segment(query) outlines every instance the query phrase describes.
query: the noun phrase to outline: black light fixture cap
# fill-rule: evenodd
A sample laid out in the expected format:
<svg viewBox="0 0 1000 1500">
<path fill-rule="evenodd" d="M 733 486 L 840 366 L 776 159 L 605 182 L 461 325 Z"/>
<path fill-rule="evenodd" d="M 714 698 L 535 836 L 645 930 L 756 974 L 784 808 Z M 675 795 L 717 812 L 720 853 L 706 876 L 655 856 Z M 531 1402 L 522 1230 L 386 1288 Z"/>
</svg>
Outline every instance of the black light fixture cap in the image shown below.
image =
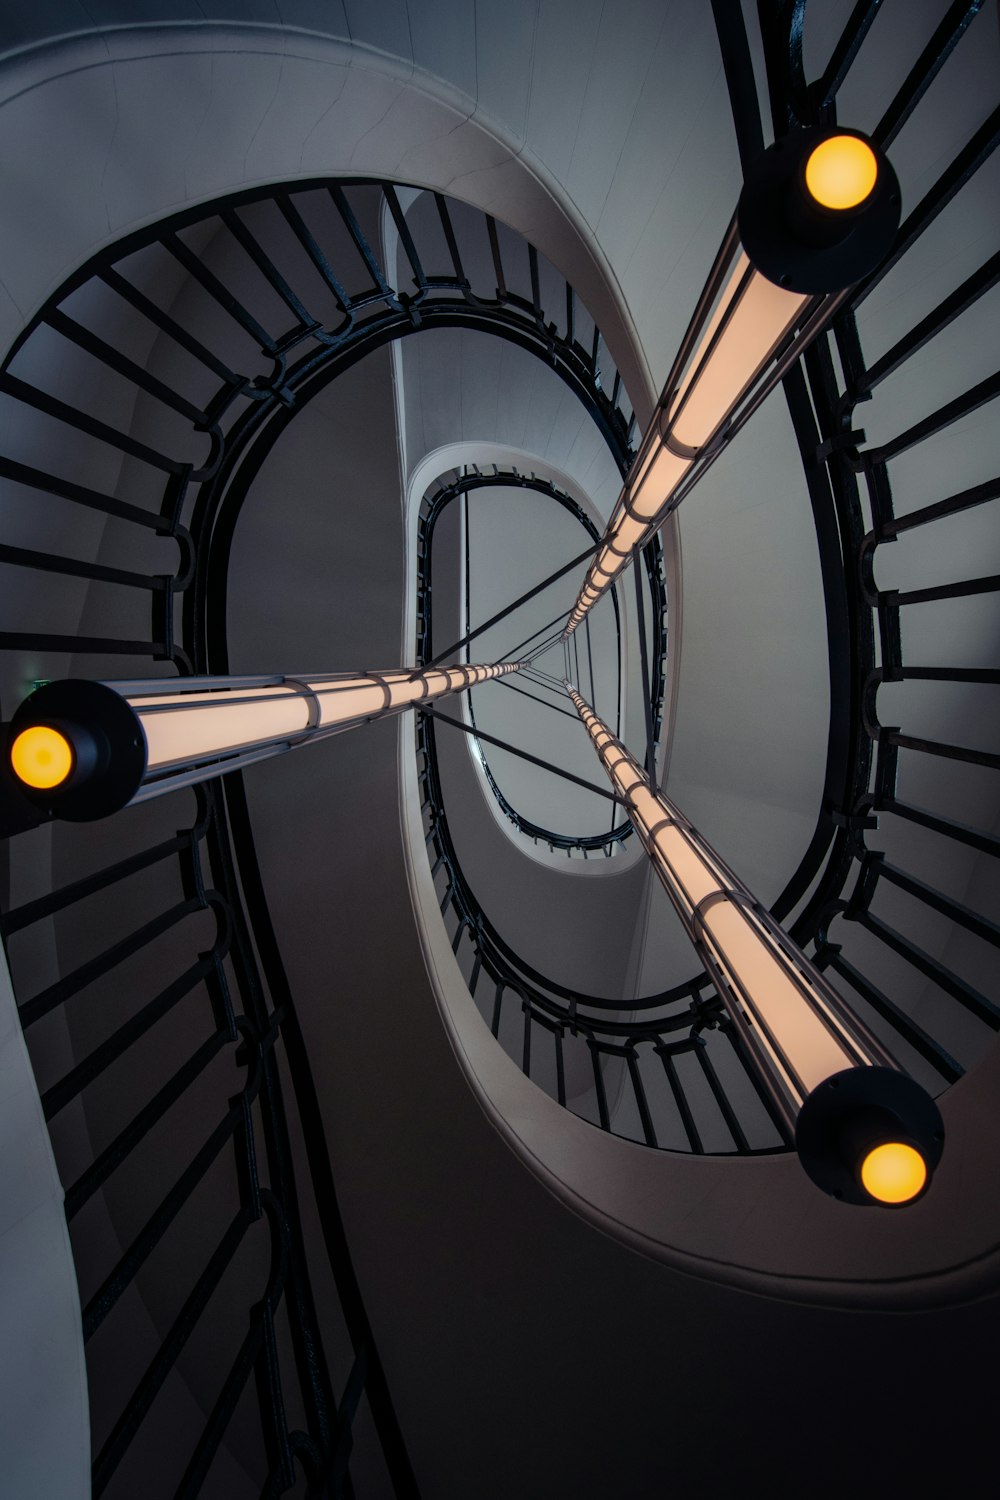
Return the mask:
<svg viewBox="0 0 1000 1500">
<path fill-rule="evenodd" d="M 797 1119 L 795 1144 L 801 1164 L 814 1183 L 831 1196 L 845 1202 L 864 1206 L 907 1207 L 925 1192 L 943 1152 L 944 1124 L 934 1099 L 908 1075 L 887 1067 L 861 1066 L 836 1073 L 819 1084 L 806 1099 Z M 891 1141 L 908 1144 L 920 1153 L 928 1171 L 923 1191 L 901 1205 L 886 1205 L 872 1198 L 861 1182 L 860 1167 L 868 1151 Z"/>
<path fill-rule="evenodd" d="M 793 130 L 766 149 L 747 173 L 738 206 L 738 228 L 746 254 L 759 273 L 786 290 L 811 294 L 833 293 L 858 282 L 876 268 L 890 251 L 900 222 L 901 196 L 898 179 L 883 150 L 861 132 L 828 126 Z M 856 207 L 842 210 L 825 208 L 813 199 L 805 187 L 805 166 L 815 148 L 833 136 L 851 136 L 866 142 L 877 158 L 877 178 L 871 193 Z"/>
<path fill-rule="evenodd" d="M 125 699 L 100 682 L 66 679 L 43 684 L 23 701 L 11 719 L 5 756 L 9 764 L 10 748 L 20 732 L 38 724 L 54 728 L 68 740 L 73 752 L 73 767 L 66 781 L 53 788 L 35 789 L 17 781 L 18 792 L 48 816 L 78 822 L 97 820 L 125 807 L 139 790 L 146 768 L 146 742 L 140 721 Z"/>
</svg>

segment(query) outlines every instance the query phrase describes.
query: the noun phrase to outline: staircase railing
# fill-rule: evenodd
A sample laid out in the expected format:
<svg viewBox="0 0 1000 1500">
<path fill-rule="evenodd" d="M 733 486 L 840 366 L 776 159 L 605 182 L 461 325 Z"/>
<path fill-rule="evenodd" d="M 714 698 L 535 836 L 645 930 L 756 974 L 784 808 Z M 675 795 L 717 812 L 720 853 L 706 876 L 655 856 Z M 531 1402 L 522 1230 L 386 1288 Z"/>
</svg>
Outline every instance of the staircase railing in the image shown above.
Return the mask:
<svg viewBox="0 0 1000 1500">
<path fill-rule="evenodd" d="M 911 508 L 894 500 L 893 466 L 1000 395 L 1000 373 L 978 379 L 887 441 L 871 446 L 852 425 L 857 407 L 983 300 L 1000 279 L 1000 255 L 988 257 L 874 360 L 863 354 L 864 303 L 879 282 L 907 257 L 958 194 L 991 193 L 981 174 L 1000 138 L 1000 111 L 984 100 L 983 119 L 903 221 L 892 253 L 783 382 L 813 512 L 823 579 L 830 655 L 831 724 L 823 801 L 812 842 L 772 909 L 902 1063 L 936 1093 L 961 1076 L 1000 1029 L 995 953 L 1000 929 L 975 898 L 953 891 L 956 880 L 987 877 L 966 861 L 949 870 L 949 850 L 998 857 L 996 780 L 979 779 L 972 799 L 963 784 L 974 771 L 997 772 L 996 709 L 988 694 L 1000 683 L 996 664 L 927 663 L 904 650 L 906 612 L 920 605 L 997 597 L 998 574 L 878 587 L 879 549 L 931 526 L 943 533 L 965 514 L 1000 499 L 1000 478 L 964 485 L 948 496 Z M 586 1112 L 604 1129 L 671 1149 L 751 1152 L 781 1148 L 781 1132 L 759 1107 L 752 1070 L 722 1049 L 736 1046 L 706 974 L 661 995 L 632 1001 L 582 996 L 525 966 L 493 929 L 457 863 L 438 772 L 433 725 L 417 725 L 428 845 L 442 903 L 476 1003 L 513 1058 L 559 1101 Z M 856 5 L 819 78 L 806 80 L 801 59 L 806 0 L 761 1 L 760 15 L 775 133 L 835 119 L 836 95 L 866 50 L 879 3 Z M 980 0 L 952 4 L 923 47 L 872 134 L 888 148 L 951 58 L 981 8 Z M 750 58 L 738 8 L 719 5 L 716 12 L 742 158 L 747 163 L 764 146 Z M 952 686 L 970 690 L 970 743 L 883 723 L 877 712 L 880 689 L 908 682 L 940 694 L 936 702 L 913 702 L 912 711 L 946 722 Z M 593 1095 L 566 1101 L 564 1049 L 582 1037 L 593 1062 Z M 899 778 L 917 777 L 920 756 L 942 767 L 931 807 L 899 794 Z M 925 933 L 938 931 L 951 923 L 948 951 L 931 952 Z M 929 842 L 900 844 L 900 824 L 928 831 Z M 880 979 L 886 952 L 896 961 L 892 988 Z M 677 1058 L 686 1052 L 696 1060 L 685 1087 Z M 875 845 L 880 823 L 882 835 L 903 851 L 893 855 Z M 948 364 L 961 386 L 960 363 L 951 350 Z M 913 27 L 902 7 L 895 23 Z"/>
<path fill-rule="evenodd" d="M 481 472 L 475 465 L 451 476 L 443 476 L 425 494 L 418 517 L 417 560 L 417 662 L 430 661 L 432 654 L 433 618 L 433 546 L 437 522 L 454 501 L 473 492 L 493 487 L 530 489 L 559 505 L 578 521 L 593 542 L 599 540 L 599 531 L 581 506 L 549 481 L 492 465 L 492 472 Z M 580 834 L 543 828 L 517 811 L 503 793 L 491 769 L 486 745 L 478 744 L 485 777 L 499 806 L 513 825 L 536 844 L 540 842 L 571 857 L 610 856 L 632 835 L 631 824 L 626 820 L 611 826 L 606 833 Z M 649 598 L 652 672 L 649 687 L 654 738 L 658 742 L 662 726 L 666 680 L 667 648 L 667 600 L 662 548 L 658 537 L 644 550 L 643 561 Z M 622 643 L 622 615 L 617 585 L 611 592 L 615 624 L 615 658 L 618 672 L 614 691 L 615 721 L 620 727 Z M 475 727 L 474 696 L 470 693 L 467 698 L 471 723 Z M 620 464 L 627 462 L 624 452 L 613 453 Z M 470 629 L 467 593 L 465 630 Z"/>
<path fill-rule="evenodd" d="M 343 1232 L 316 1093 L 256 862 L 241 779 L 234 777 L 93 826 L 60 825 L 52 841 L 55 879 L 34 878 L 47 858 L 49 831 L 23 828 L 11 845 L 13 900 L 6 900 L 2 931 L 60 1171 L 83 1299 L 94 1441 L 94 1493 L 132 1497 L 145 1487 L 137 1464 L 148 1439 L 166 1452 L 158 1481 L 180 1497 L 196 1496 L 220 1465 L 241 1461 L 254 1493 L 279 1494 L 303 1481 L 311 1495 L 351 1496 L 352 1429 L 369 1412 L 396 1494 L 417 1493 Z M 0 371 L 3 435 L 0 469 L 11 526 L 0 550 L 8 628 L 0 636 L 0 673 L 7 712 L 39 678 L 225 671 L 228 551 L 241 504 L 266 450 L 310 396 L 376 346 L 430 327 L 471 327 L 509 339 L 543 360 L 571 387 L 609 440 L 627 452 L 632 413 L 603 339 L 573 290 L 529 244 L 489 216 L 435 193 L 419 200 L 391 183 L 315 181 L 239 194 L 139 232 L 95 257 L 32 319 Z M 196 1427 L 173 1433 L 173 1405 L 185 1383 L 201 1408 Z M 304 1242 L 300 1206 L 311 1199 L 325 1250 Z M 397 265 L 386 264 L 378 247 L 383 223 L 398 235 Z M 339 1308 L 337 1337 L 317 1312 L 317 1302 Z M 146 1329 L 136 1288 L 156 1315 Z"/>
</svg>

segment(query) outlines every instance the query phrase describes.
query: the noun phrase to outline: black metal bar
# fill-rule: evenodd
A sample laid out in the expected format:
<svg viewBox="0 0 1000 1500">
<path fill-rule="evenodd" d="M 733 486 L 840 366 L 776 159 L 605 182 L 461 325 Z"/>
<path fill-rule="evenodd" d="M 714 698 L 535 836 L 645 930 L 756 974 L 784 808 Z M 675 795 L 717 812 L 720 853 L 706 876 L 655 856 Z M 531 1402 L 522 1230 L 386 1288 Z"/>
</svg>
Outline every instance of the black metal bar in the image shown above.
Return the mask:
<svg viewBox="0 0 1000 1500">
<path fill-rule="evenodd" d="M 340 186 L 334 186 L 329 189 L 329 194 L 372 278 L 373 284 L 391 306 L 398 306 L 398 301 L 386 278 L 382 267 L 366 238 L 343 190 Z"/>
<path fill-rule="evenodd" d="M 878 812 L 890 813 L 987 854 L 1000 858 L 1000 838 L 989 835 L 944 818 L 920 808 L 898 801 L 893 797 L 877 799 L 874 805 Z"/>
<path fill-rule="evenodd" d="M 508 299 L 508 294 L 499 246 L 495 218 L 487 213 L 486 223 L 496 279 L 497 296 L 502 303 Z"/>
<path fill-rule="evenodd" d="M 155 531 L 167 535 L 168 529 L 160 513 L 147 511 L 73 482 L 18 462 L 4 455 L 0 455 L 0 476 L 27 487 L 69 500 L 82 506 Z"/>
<path fill-rule="evenodd" d="M 655 1048 L 661 1060 L 691 1151 L 697 1154 L 702 1154 L 704 1150 L 699 1132 L 687 1099 L 679 1079 L 671 1049 L 666 1045 L 660 1044 Z"/>
<path fill-rule="evenodd" d="M 901 592 L 888 590 L 879 596 L 890 606 L 902 607 L 907 605 L 944 599 L 966 597 L 1000 591 L 1000 574 L 961 581 L 955 583 Z"/>
<path fill-rule="evenodd" d="M 868 911 L 846 914 L 867 929 L 960 1003 L 980 1020 L 995 1029 L 1000 1029 L 1000 1009 L 974 988 L 961 979 L 915 944 Z"/>
<path fill-rule="evenodd" d="M 834 100 L 847 75 L 870 28 L 879 12 L 881 0 L 858 0 L 851 15 L 835 46 L 822 77 L 813 88 L 820 110 L 826 109 Z"/>
<path fill-rule="evenodd" d="M 184 268 L 261 349 L 273 357 L 277 356 L 277 343 L 241 302 L 230 292 L 175 232 L 168 232 L 163 236 L 162 244 Z"/>
<path fill-rule="evenodd" d="M 268 1314 L 263 1303 L 259 1303 L 251 1310 L 250 1327 L 232 1364 L 173 1500 L 193 1500 L 198 1495 L 238 1403 L 239 1398 L 252 1373 L 254 1365 L 264 1340 L 265 1324 Z"/>
<path fill-rule="evenodd" d="M 459 720 L 452 718 L 429 706 L 419 703 L 415 705 L 420 712 L 433 718 L 449 724 L 478 739 L 502 749 L 541 768 L 576 784 L 597 795 L 613 800 L 611 794 L 602 788 L 524 751 Z"/>
<path fill-rule="evenodd" d="M 655 1148 L 658 1143 L 639 1067 L 638 1060 L 634 1047 L 630 1046 L 626 1049 L 625 1057 L 646 1145 Z"/>
<path fill-rule="evenodd" d="M 896 264 L 989 156 L 1000 138 L 1000 107 L 987 119 L 900 227 L 892 250 L 873 275 L 866 280 L 852 296 L 851 305 L 855 309 Z"/>
<path fill-rule="evenodd" d="M 594 704 L 595 694 L 592 649 L 590 626 L 590 613 L 589 610 L 584 621 L 585 625 L 590 682 L 590 700 L 592 705 Z"/>
<path fill-rule="evenodd" d="M 71 1219 L 128 1156 L 139 1143 L 205 1070 L 227 1041 L 226 1033 L 220 1030 L 209 1036 L 93 1162 L 66 1191 L 64 1205 L 67 1219 Z"/>
<path fill-rule="evenodd" d="M 564 1106 L 566 1105 L 565 1075 L 563 1048 L 563 1034 L 561 1026 L 557 1026 L 553 1032 L 556 1066 L 557 1092 L 557 1102 Z"/>
<path fill-rule="evenodd" d="M 43 653 L 50 652 L 62 655 L 79 653 L 114 656 L 123 655 L 137 655 L 163 660 L 169 655 L 166 642 L 128 640 L 59 634 L 23 632 L 1 632 L 0 637 L 0 649 Z"/>
<path fill-rule="evenodd" d="M 919 737 L 906 735 L 894 730 L 887 729 L 883 731 L 887 743 L 960 762 L 979 765 L 992 769 L 1000 769 L 1000 754 L 979 751 L 967 748 L 932 741 Z"/>
<path fill-rule="evenodd" d="M 601 542 L 597 542 L 493 616 L 434 657 L 426 666 L 425 670 L 439 665 L 445 658 L 461 648 L 528 602 L 589 558 L 598 550 Z M 570 613 L 572 606 L 563 613 Z M 535 635 L 542 633 L 536 630 Z"/>
<path fill-rule="evenodd" d="M 837 951 L 829 958 L 829 966 L 838 974 L 881 1016 L 892 1025 L 899 1035 L 922 1056 L 950 1083 L 962 1076 L 963 1070 L 955 1059 L 893 1001 L 889 998 Z"/>
<path fill-rule="evenodd" d="M 50 1120 L 88 1085 L 102 1074 L 202 981 L 212 973 L 215 962 L 215 954 L 201 957 L 135 1013 L 119 1028 L 40 1097 L 46 1119 Z"/>
<path fill-rule="evenodd" d="M 586 1041 L 590 1051 L 595 1084 L 595 1090 L 598 1107 L 600 1127 L 606 1131 L 610 1131 L 610 1120 L 603 1076 L 600 1060 L 600 1045 L 589 1036 Z"/>
<path fill-rule="evenodd" d="M 161 471 L 176 475 L 182 474 L 188 466 L 181 461 L 172 459 L 127 434 L 85 413 L 12 375 L 8 371 L 0 375 L 0 391 L 88 436 L 95 438 Z"/>
<path fill-rule="evenodd" d="M 320 1214 L 323 1238 L 348 1331 L 355 1349 L 368 1347 L 370 1360 L 367 1391 L 370 1410 L 398 1500 L 417 1500 L 417 1486 L 374 1341 L 347 1241 L 326 1142 L 325 1128 L 309 1057 L 274 930 L 257 858 L 242 775 L 238 773 L 225 779 L 224 796 L 236 859 L 227 841 L 220 840 L 218 852 L 235 886 L 235 866 L 238 859 L 240 884 L 253 918 L 253 944 L 260 954 L 270 993 L 283 1010 L 282 1036 L 311 1180 Z M 284 1172 L 290 1214 L 297 1215 L 294 1177 L 286 1161 Z M 286 1132 L 280 1095 L 275 1089 L 271 1106 L 283 1136 Z M 238 938 L 245 920 L 240 906 L 234 914 Z M 248 932 L 244 932 L 242 948 L 249 956 L 252 951 Z M 306 1276 L 303 1290 L 311 1296 Z"/>
<path fill-rule="evenodd" d="M 196 427 L 207 423 L 206 413 L 155 377 L 147 370 L 111 346 L 103 339 L 72 319 L 59 308 L 53 308 L 45 316 L 44 321 L 54 330 L 88 354 L 191 422 Z"/>
<path fill-rule="evenodd" d="M 750 1151 L 750 1144 L 719 1078 L 707 1046 L 700 1042 L 693 1050 L 703 1074 L 707 1081 L 737 1150 L 746 1153 Z"/>
<path fill-rule="evenodd" d="M 903 678 L 907 680 L 922 680 L 945 681 L 984 684 L 1000 684 L 1000 668 L 909 667 L 904 665 L 900 670 Z"/>
<path fill-rule="evenodd" d="M 891 348 L 863 374 L 856 387 L 857 394 L 871 391 L 921 349 L 1000 280 L 1000 251 L 998 251 Z"/>
<path fill-rule="evenodd" d="M 744 176 L 763 151 L 764 145 L 753 69 L 741 7 L 726 0 L 712 0 L 713 17 L 721 54 L 742 168 Z"/>
<path fill-rule="evenodd" d="M 954 0 L 874 130 L 874 138 L 884 149 L 888 149 L 950 55 L 956 45 L 981 8 L 983 0 Z"/>
<path fill-rule="evenodd" d="M 452 263 L 454 277 L 460 283 L 468 284 L 462 264 L 461 258 L 450 214 L 445 199 L 441 193 L 435 191 L 434 196 L 439 217 Z"/>
<path fill-rule="evenodd" d="M 1000 476 L 957 493 L 951 497 L 886 521 L 878 529 L 879 538 L 887 540 L 910 530 L 950 516 L 1000 497 Z"/>
<path fill-rule="evenodd" d="M 889 881 L 975 935 L 995 946 L 1000 946 L 1000 926 L 950 898 L 908 873 L 885 861 L 878 861 L 878 877 Z"/>
<path fill-rule="evenodd" d="M 193 831 L 180 833 L 152 847 L 102 870 L 0 915 L 0 930 L 9 935 L 22 929 L 130 876 L 191 845 L 197 834 Z"/>
<path fill-rule="evenodd" d="M 253 1219 L 244 1205 L 230 1223 L 154 1356 L 141 1377 L 126 1406 L 94 1461 L 93 1470 L 93 1500 L 102 1495 L 166 1380 L 178 1357 L 230 1265 Z"/>
<path fill-rule="evenodd" d="M 411 232 L 394 187 L 391 183 L 383 183 L 382 188 L 383 192 L 413 274 L 418 290 L 422 291 L 427 285 L 427 279 Z"/>
<path fill-rule="evenodd" d="M 539 698 L 513 683 L 506 678 L 495 678 L 482 685 L 484 686 L 493 684 L 503 686 L 524 696 L 541 705 L 570 719 L 576 723 L 580 723 L 579 716 Z"/>
<path fill-rule="evenodd" d="M 320 325 L 310 314 L 236 210 L 225 210 L 220 216 L 224 224 L 295 318 L 303 330 L 316 328 Z"/>
<path fill-rule="evenodd" d="M 41 991 L 36 996 L 19 1007 L 22 1027 L 28 1027 L 91 983 L 105 974 L 192 914 L 206 909 L 204 901 L 197 897 L 176 904 Z"/>
<path fill-rule="evenodd" d="M 81 577 L 154 592 L 163 592 L 168 579 L 164 576 L 150 576 L 110 567 L 93 562 L 86 562 L 53 554 L 0 544 L 0 563 L 64 576 Z"/>
<path fill-rule="evenodd" d="M 89 1340 L 130 1284 L 141 1267 L 237 1128 L 243 1116 L 238 1097 L 221 1122 L 213 1131 L 160 1203 L 83 1310 L 83 1334 L 85 1342 Z"/>
<path fill-rule="evenodd" d="M 241 384 L 241 378 L 199 340 L 128 281 L 112 266 L 97 272 L 97 277 L 151 323 L 212 372 L 226 385 L 235 387 Z"/>
<path fill-rule="evenodd" d="M 865 451 L 860 457 L 863 464 L 885 463 L 899 454 L 932 436 L 1000 395 L 1000 371 L 978 383 L 967 392 L 942 406 L 889 442 L 875 449 Z"/>
<path fill-rule="evenodd" d="M 279 210 L 331 293 L 336 303 L 345 316 L 349 316 L 350 297 L 334 272 L 327 257 L 303 219 L 291 198 L 283 194 L 279 194 L 274 198 Z"/>
</svg>

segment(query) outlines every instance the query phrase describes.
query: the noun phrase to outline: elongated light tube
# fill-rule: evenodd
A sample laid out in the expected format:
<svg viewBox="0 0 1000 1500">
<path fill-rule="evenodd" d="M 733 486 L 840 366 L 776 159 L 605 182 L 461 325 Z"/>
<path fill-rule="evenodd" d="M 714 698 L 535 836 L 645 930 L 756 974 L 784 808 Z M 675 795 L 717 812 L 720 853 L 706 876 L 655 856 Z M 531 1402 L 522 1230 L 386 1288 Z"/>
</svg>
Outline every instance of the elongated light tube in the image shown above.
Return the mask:
<svg viewBox="0 0 1000 1500">
<path fill-rule="evenodd" d="M 820 299 L 776 286 L 751 265 L 734 227 L 730 230 L 606 528 L 600 551 L 593 560 L 565 630 L 568 636 L 629 563 L 634 548 L 645 545 L 679 503 L 676 496 L 696 459 L 710 450 L 713 440 L 722 435 L 731 416 L 770 366 L 777 351 Z"/>
<path fill-rule="evenodd" d="M 653 793 L 640 765 L 572 687 L 570 695 L 599 756 L 668 895 L 707 968 L 732 1019 L 773 1085 L 770 1091 L 790 1127 L 806 1098 L 824 1080 L 851 1067 L 885 1064 L 890 1060 L 875 1039 L 854 1019 L 832 987 L 663 792 Z"/>
<path fill-rule="evenodd" d="M 787 366 L 827 324 L 843 300 L 839 295 L 882 261 L 893 240 L 900 216 L 899 185 L 884 152 L 858 132 L 819 127 L 792 131 L 765 151 L 748 173 L 737 210 L 715 262 L 566 627 L 568 636 L 618 577 L 637 546 L 645 545 L 683 498 L 688 478 L 695 480 L 738 421 L 742 421 Z"/>
<path fill-rule="evenodd" d="M 801 1165 L 816 1185 L 835 1198 L 860 1205 L 901 1209 L 923 1195 L 943 1152 L 944 1128 L 937 1106 L 920 1085 L 893 1066 L 892 1060 L 821 974 L 664 793 L 653 791 L 641 766 L 567 682 L 574 705 L 650 859 L 757 1070 L 758 1077 L 795 1143 Z"/>
<path fill-rule="evenodd" d="M 46 683 L 22 703 L 12 723 L 8 754 L 11 770 L 26 792 L 57 816 L 86 819 L 217 776 L 311 741 L 519 670 L 517 662 L 350 674 L 166 679 L 96 683 L 72 681 Z"/>
</svg>

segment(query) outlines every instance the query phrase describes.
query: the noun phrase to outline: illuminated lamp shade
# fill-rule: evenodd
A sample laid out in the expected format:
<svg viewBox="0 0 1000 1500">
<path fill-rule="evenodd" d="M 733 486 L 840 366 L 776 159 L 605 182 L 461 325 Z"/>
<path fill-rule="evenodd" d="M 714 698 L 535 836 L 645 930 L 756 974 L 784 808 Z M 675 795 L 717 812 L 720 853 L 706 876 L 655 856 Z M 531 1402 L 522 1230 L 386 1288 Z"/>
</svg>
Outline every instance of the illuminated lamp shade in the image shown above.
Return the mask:
<svg viewBox="0 0 1000 1500">
<path fill-rule="evenodd" d="M 874 270 L 890 251 L 899 223 L 902 202 L 898 180 L 889 160 L 876 144 L 857 131 L 815 127 L 788 134 L 763 153 L 746 177 L 738 208 L 739 236 L 754 267 L 776 285 L 804 293 L 829 294 L 857 283 Z"/>
<path fill-rule="evenodd" d="M 860 1171 L 862 1185 L 871 1198 L 881 1203 L 890 1204 L 906 1203 L 919 1196 L 926 1184 L 928 1175 L 926 1162 L 918 1150 L 904 1142 L 890 1141 L 874 1147 L 862 1161 Z"/>
<path fill-rule="evenodd" d="M 861 1206 L 903 1207 L 917 1201 L 926 1192 L 943 1151 L 944 1126 L 936 1104 L 912 1078 L 893 1069 L 875 1068 L 849 1070 L 830 1077 L 805 1101 L 796 1126 L 796 1147 L 804 1167 L 816 1183 L 837 1199 Z"/>
<path fill-rule="evenodd" d="M 642 766 L 568 683 L 573 703 L 635 831 L 709 975 L 777 1116 L 794 1137 L 801 1164 L 814 1183 L 835 1198 L 856 1204 L 900 1207 L 922 1195 L 942 1152 L 943 1128 L 935 1103 L 917 1083 L 891 1066 L 891 1058 L 824 976 L 735 875 L 666 794 L 651 787 Z"/>
<path fill-rule="evenodd" d="M 805 164 L 805 183 L 809 195 L 823 208 L 841 211 L 856 208 L 867 199 L 875 186 L 878 174 L 878 161 L 869 143 L 856 135 L 838 134 L 825 139 L 810 152 Z"/>
<path fill-rule="evenodd" d="M 39 724 L 28 727 L 16 736 L 11 747 L 10 756 L 12 771 L 25 787 L 37 790 L 46 790 L 60 786 L 68 779 L 73 769 L 74 757 L 71 743 L 60 731 L 51 726 Z"/>
</svg>

